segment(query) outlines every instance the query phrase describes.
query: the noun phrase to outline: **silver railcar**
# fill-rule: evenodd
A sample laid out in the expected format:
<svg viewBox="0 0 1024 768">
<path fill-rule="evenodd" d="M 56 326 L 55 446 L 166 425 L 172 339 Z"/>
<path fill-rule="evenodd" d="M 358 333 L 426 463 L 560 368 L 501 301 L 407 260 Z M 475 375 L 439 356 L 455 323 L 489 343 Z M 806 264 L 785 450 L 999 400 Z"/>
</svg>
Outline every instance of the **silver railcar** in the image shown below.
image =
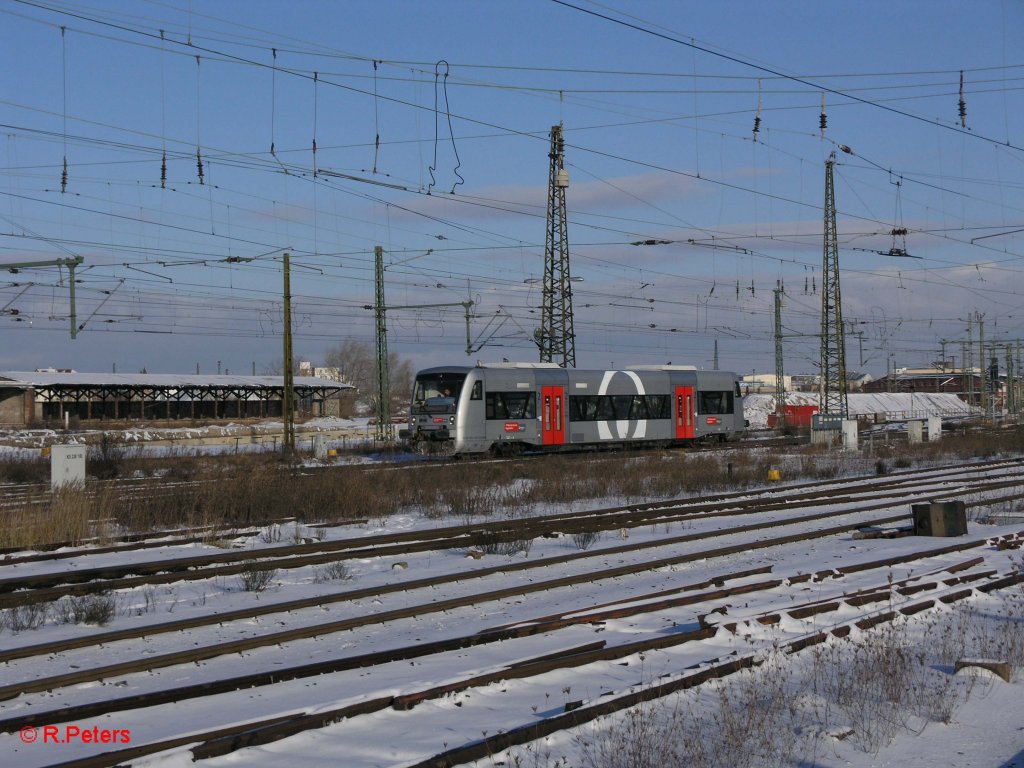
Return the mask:
<svg viewBox="0 0 1024 768">
<path fill-rule="evenodd" d="M 408 428 L 401 433 L 418 451 L 451 454 L 478 454 L 488 452 L 505 455 L 534 450 L 557 451 L 591 447 L 608 448 L 637 443 L 660 445 L 684 444 L 696 441 L 737 439 L 745 426 L 737 375 L 731 372 L 698 370 L 682 366 L 637 366 L 616 370 L 577 370 L 544 363 L 505 363 L 428 368 L 415 375 Z"/>
</svg>

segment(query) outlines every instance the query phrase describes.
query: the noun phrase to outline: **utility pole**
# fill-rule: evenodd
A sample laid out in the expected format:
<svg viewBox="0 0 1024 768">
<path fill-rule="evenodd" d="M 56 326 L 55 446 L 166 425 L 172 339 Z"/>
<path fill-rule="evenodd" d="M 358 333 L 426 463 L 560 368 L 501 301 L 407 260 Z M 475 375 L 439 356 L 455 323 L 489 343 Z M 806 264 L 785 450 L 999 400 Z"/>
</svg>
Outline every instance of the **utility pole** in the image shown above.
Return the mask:
<svg viewBox="0 0 1024 768">
<path fill-rule="evenodd" d="M 967 400 L 970 405 L 975 405 L 974 368 L 973 327 L 973 314 L 968 314 L 967 338 L 966 345 L 962 356 L 964 372 L 967 377 L 965 380 L 965 389 L 967 396 Z"/>
<path fill-rule="evenodd" d="M 781 283 L 777 281 L 777 287 L 773 289 L 774 299 L 774 337 L 775 359 L 775 388 L 776 414 L 780 416 L 785 413 L 784 407 L 785 401 L 784 365 L 782 335 L 782 314 L 784 290 Z"/>
<path fill-rule="evenodd" d="M 567 230 L 567 219 L 565 191 L 569 184 L 569 177 L 564 168 L 564 142 L 561 123 L 551 128 L 549 158 L 549 178 L 541 325 L 539 331 L 540 362 L 556 362 L 564 368 L 576 366 L 575 344 Z"/>
<path fill-rule="evenodd" d="M 980 352 L 978 357 L 980 380 L 980 402 L 983 415 L 983 418 L 987 418 L 989 402 L 988 391 L 987 363 L 985 345 L 983 314 L 975 311 L 974 315 L 978 326 L 979 344 Z"/>
<path fill-rule="evenodd" d="M 713 359 L 713 370 L 719 370 L 719 359 L 718 340 L 716 339 L 714 340 Z"/>
<path fill-rule="evenodd" d="M 1014 378 L 1014 390 L 1016 393 L 1014 400 L 1017 404 L 1017 409 L 1014 413 L 1019 416 L 1021 411 L 1021 391 L 1020 387 L 1021 369 L 1021 340 L 1017 338 L 1017 364 L 1014 368 L 1016 375 Z"/>
<path fill-rule="evenodd" d="M 1004 405 L 1004 409 L 1008 416 L 1016 411 L 1016 395 L 1014 387 L 1014 379 L 1015 373 L 1012 348 L 1008 342 L 1005 349 L 1006 373 L 1006 395 Z"/>
<path fill-rule="evenodd" d="M 1021 411 L 1021 391 L 1020 387 L 1021 371 L 1021 340 L 1017 338 L 1017 364 L 1014 368 L 1016 375 L 1014 378 L 1014 390 L 1016 393 L 1014 400 L 1017 404 L 1017 409 L 1014 413 L 1019 416 Z"/>
<path fill-rule="evenodd" d="M 414 309 L 462 306 L 465 311 L 466 337 L 466 355 L 472 354 L 470 332 L 471 308 L 476 304 L 472 301 L 388 306 L 386 305 L 382 246 L 375 246 L 375 302 L 374 306 L 364 305 L 365 309 L 374 309 L 376 329 L 377 382 L 377 425 L 375 433 L 375 441 L 386 441 L 392 439 L 390 408 L 390 390 L 386 319 L 387 309 Z"/>
<path fill-rule="evenodd" d="M 51 260 L 32 262 L 7 263 L 0 265 L 0 269 L 5 269 L 16 273 L 19 269 L 51 266 L 66 267 L 69 273 L 69 299 L 70 321 L 70 337 L 76 340 L 79 328 L 77 322 L 75 288 L 75 269 L 85 261 L 82 256 L 77 255 L 70 258 L 62 258 Z"/>
<path fill-rule="evenodd" d="M 833 175 L 835 156 L 834 151 L 826 162 L 825 202 L 824 209 L 824 240 L 822 276 L 820 380 L 819 390 L 822 415 L 830 414 L 845 419 L 848 413 L 844 329 L 842 320 L 835 197 Z"/>
<path fill-rule="evenodd" d="M 290 278 L 290 255 L 286 251 L 283 255 L 283 281 L 284 367 L 283 398 L 282 402 L 284 430 L 282 448 L 284 455 L 290 458 L 295 452 L 294 405 L 294 375 L 293 366 Z"/>
<path fill-rule="evenodd" d="M 386 324 L 386 311 L 384 287 L 383 246 L 375 246 L 375 277 L 376 299 L 375 306 L 377 369 L 377 421 L 375 440 L 381 441 L 390 440 L 390 394 Z"/>
</svg>

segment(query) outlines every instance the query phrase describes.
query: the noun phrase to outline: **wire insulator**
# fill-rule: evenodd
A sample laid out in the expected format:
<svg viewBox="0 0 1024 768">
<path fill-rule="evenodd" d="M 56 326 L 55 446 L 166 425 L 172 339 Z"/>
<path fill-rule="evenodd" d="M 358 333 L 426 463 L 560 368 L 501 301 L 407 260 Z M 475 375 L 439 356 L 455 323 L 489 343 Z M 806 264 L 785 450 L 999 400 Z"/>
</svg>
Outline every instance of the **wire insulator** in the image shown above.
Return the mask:
<svg viewBox="0 0 1024 768">
<path fill-rule="evenodd" d="M 61 192 L 65 193 L 68 179 L 68 166 L 66 156 L 64 156 L 63 163 L 63 168 L 61 178 Z"/>
<path fill-rule="evenodd" d="M 819 127 L 821 138 L 824 138 L 827 127 L 827 119 L 825 97 L 825 93 L 822 91 L 821 98 L 821 110 L 819 118 Z"/>
<path fill-rule="evenodd" d="M 166 153 L 164 150 L 162 157 L 161 170 L 161 174 L 160 178 L 161 182 L 161 188 L 164 189 L 166 188 L 167 171 L 167 166 Z"/>
<path fill-rule="evenodd" d="M 966 102 L 964 96 L 964 71 L 960 70 L 960 80 L 959 95 L 958 110 L 962 128 L 966 128 Z"/>
<path fill-rule="evenodd" d="M 204 177 L 204 172 L 203 163 L 201 155 L 200 149 L 197 145 L 196 159 L 197 157 L 197 168 L 199 184 L 205 184 Z"/>
<path fill-rule="evenodd" d="M 759 78 L 758 83 L 758 104 L 754 122 L 753 133 L 754 138 L 756 141 L 760 129 L 762 106 L 761 90 L 762 82 Z"/>
</svg>

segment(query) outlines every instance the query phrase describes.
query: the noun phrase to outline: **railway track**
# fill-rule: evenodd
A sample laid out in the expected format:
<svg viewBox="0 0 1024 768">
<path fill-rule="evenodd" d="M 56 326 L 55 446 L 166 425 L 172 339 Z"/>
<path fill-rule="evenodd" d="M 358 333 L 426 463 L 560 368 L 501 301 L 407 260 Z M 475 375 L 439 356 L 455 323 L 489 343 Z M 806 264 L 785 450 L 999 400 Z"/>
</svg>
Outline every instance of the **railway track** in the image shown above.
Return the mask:
<svg viewBox="0 0 1024 768">
<path fill-rule="evenodd" d="M 527 534 L 531 537 L 579 532 L 618 531 L 651 524 L 668 524 L 698 517 L 762 513 L 788 509 L 825 498 L 832 504 L 859 504 L 873 493 L 876 505 L 919 502 L 947 491 L 935 485 L 938 476 L 946 483 L 970 482 L 983 491 L 1017 488 L 1022 485 L 1020 462 L 997 462 L 982 466 L 971 466 L 955 472 L 930 470 L 905 473 L 897 477 L 861 479 L 832 483 L 826 490 L 804 484 L 782 488 L 760 495 L 733 493 L 697 500 L 678 500 L 597 510 L 584 514 L 578 512 L 557 514 L 516 521 L 484 522 L 402 533 L 262 548 L 243 551 L 222 551 L 197 556 L 171 557 L 90 568 L 78 567 L 0 578 L 0 608 L 58 599 L 65 596 L 230 576 L 258 570 L 292 569 L 368 557 L 400 556 L 414 553 L 476 547 L 511 542 Z M 8 557 L 4 565 L 46 564 L 45 554 L 26 558 Z M 126 546 L 101 551 L 133 552 L 136 547 Z M 67 559 L 70 553 L 61 553 L 52 558 Z"/>
<path fill-rule="evenodd" d="M 905 521 L 907 500 L 961 493 L 1004 495 L 1021 483 L 1012 465 L 955 473 L 887 478 L 875 487 L 850 481 L 825 489 L 806 486 L 773 489 L 766 499 L 731 494 L 716 499 L 597 510 L 587 516 L 586 529 L 607 525 L 644 541 L 466 569 L 472 558 L 460 557 L 451 572 L 251 608 L 10 648 L 0 657 L 12 682 L 0 688 L 2 730 L 88 725 L 90 718 L 129 723 L 145 742 L 133 745 L 130 753 L 106 751 L 82 757 L 80 765 L 107 765 L 200 742 L 192 755 L 204 758 L 336 722 L 347 724 L 408 709 L 421 702 L 473 697 L 513 679 L 544 687 L 546 676 L 602 665 L 620 669 L 638 654 L 665 653 L 709 643 L 717 634 L 715 617 L 761 595 L 780 591 L 792 618 L 821 617 L 835 606 L 865 606 L 922 600 L 921 593 L 966 594 L 1013 577 L 970 551 L 994 549 L 987 538 L 891 544 L 902 552 L 821 569 L 773 572 L 811 542 L 845 542 L 857 526 Z M 152 727 L 161 712 L 188 700 L 214 727 L 177 735 Z M 454 526 L 458 532 L 432 530 L 421 560 L 461 546 L 474 526 Z M 426 684 L 403 683 L 394 692 L 397 670 L 422 678 L 424 668 L 475 670 L 472 675 L 443 675 Z M 251 717 L 224 716 L 223 702 L 242 690 L 254 691 Z M 575 518 L 557 515 L 539 519 L 529 535 L 549 536 Z M 388 559 L 390 550 L 371 551 L 364 541 L 354 549 L 317 553 L 314 557 L 357 553 L 360 559 Z M 312 715 L 301 701 L 312 689 L 329 694 Z M 12 595 L 51 595 L 52 588 L 23 586 Z M 348 613 L 326 623 L 309 617 L 329 609 Z M 337 691 L 358 688 L 357 700 L 338 702 Z M 818 598 L 811 603 L 795 601 L 812 583 Z M 856 589 L 846 587 L 853 574 L 874 576 Z M 419 544 L 421 532 L 409 532 L 398 546 Z M 251 625 L 258 616 L 270 624 L 270 631 L 254 631 Z M 626 702 L 622 689 L 608 683 L 609 695 Z M 684 578 L 702 563 L 703 579 Z M 564 610 L 538 612 L 535 603 Z M 640 631 L 639 625 L 653 623 L 657 630 Z M 528 734 L 521 724 L 505 731 Z M 241 633 L 246 637 L 225 641 L 222 636 Z M 684 531 L 669 537 L 666 525 Z M 544 718 L 555 724 L 566 712 Z"/>
<path fill-rule="evenodd" d="M 434 663 L 444 667 L 454 653 L 475 672 L 396 694 L 375 695 L 365 690 L 354 702 L 312 713 L 297 711 L 190 733 L 67 763 L 84 766 L 108 765 L 188 745 L 195 760 L 226 754 L 247 746 L 267 744 L 310 729 L 344 721 L 352 730 L 360 728 L 359 720 L 396 712 L 406 712 L 424 703 L 455 697 L 462 702 L 496 687 L 506 692 L 513 681 L 518 685 L 545 686 L 545 676 L 586 667 L 636 666 L 636 657 L 660 652 L 669 655 L 713 639 L 719 629 L 706 618 L 739 598 L 751 600 L 771 590 L 813 582 L 818 586 L 816 599 L 775 611 L 760 611 L 725 624 L 726 630 L 735 631 L 738 623 L 778 624 L 782 616 L 807 623 L 808 629 L 786 645 L 804 647 L 830 634 L 843 635 L 853 626 L 864 628 L 898 614 L 907 615 L 969 597 L 974 589 L 984 592 L 1020 584 L 1021 573 L 998 576 L 993 569 L 979 568 L 984 558 L 962 560 L 897 581 L 876 572 L 896 564 L 926 563 L 938 556 L 935 552 L 920 552 L 899 558 L 860 564 L 856 568 L 751 581 L 767 569 L 728 574 L 715 579 L 674 589 L 671 599 L 660 592 L 597 606 L 591 610 L 547 616 L 481 630 L 473 634 L 351 657 L 333 666 L 320 665 L 313 672 L 321 679 L 349 674 L 348 683 L 338 679 L 335 689 L 348 688 L 356 671 L 360 677 L 416 659 L 419 665 Z M 116 712 L 151 710 L 182 700 L 189 691 L 165 689 L 156 694 L 127 698 L 107 706 L 86 705 L 3 720 L 0 727 L 10 733 L 36 724 L 69 722 Z M 481 756 L 478 750 L 497 750 L 566 726 L 564 715 L 553 712 L 543 725 L 529 724 L 424 760 L 421 765 L 447 765 Z M 682 607 L 696 614 L 697 621 L 680 625 L 680 631 L 633 633 L 624 643 L 605 640 L 577 641 L 624 617 L 664 617 L 668 611 Z M 588 702 L 592 706 L 568 719 L 573 725 L 637 702 L 634 684 L 622 689 L 609 688 Z M 292 678 L 278 670 L 258 679 L 253 675 L 204 686 L 203 697 L 214 697 L 226 691 L 257 686 L 278 686 Z M 488 665 L 486 652 L 478 662 L 471 654 L 499 643 L 514 662 Z M 863 619 L 834 622 L 822 633 L 824 617 L 854 607 L 867 612 Z M 840 580 L 856 572 L 870 574 L 874 581 L 855 589 L 836 588 Z M 585 702 L 568 700 L 559 709 L 566 715 L 582 708 Z M 663 694 L 678 689 L 661 683 L 653 689 Z M 708 677 L 690 674 L 682 677 L 692 684 Z M 734 671 L 745 667 L 728 665 L 721 671 Z M 613 708 L 603 699 L 615 696 Z M 569 631 L 574 637 L 559 637 Z"/>
<path fill-rule="evenodd" d="M 0 654 L 8 683 L 0 687 L 1 730 L 89 725 L 92 718 L 123 725 L 134 733 L 131 752 L 85 748 L 60 752 L 81 765 L 111 765 L 155 752 L 190 747 L 193 755 L 207 757 L 338 722 L 349 731 L 363 718 L 394 718 L 398 712 L 439 711 L 414 704 L 459 701 L 466 706 L 502 687 L 545 704 L 552 693 L 552 676 L 601 668 L 590 688 L 625 702 L 635 682 L 636 656 L 657 654 L 678 678 L 679 652 L 708 662 L 722 626 L 783 615 L 781 609 L 760 610 L 761 617 L 743 615 L 738 602 L 785 608 L 789 620 L 818 622 L 841 607 L 875 615 L 879 606 L 911 606 L 1008 584 L 1018 576 L 988 534 L 958 539 L 852 543 L 850 535 L 857 527 L 906 521 L 910 501 L 971 492 L 994 498 L 1014 496 L 1020 489 L 1019 462 L 838 484 L 828 490 L 806 486 L 773 489 L 761 498 L 743 494 L 542 517 L 509 531 L 507 522 L 380 536 L 321 551 L 300 564 L 294 548 L 269 548 L 259 553 L 263 561 L 298 570 L 332 557 L 381 566 L 360 576 L 366 584 L 295 600 L 270 600 L 232 610 L 199 610 L 191 617 L 86 633 L 64 632 L 62 637 L 39 643 L 20 642 Z M 135 591 L 155 582 L 127 583 L 125 579 L 172 579 L 186 585 L 175 563 L 174 570 L 129 576 L 80 567 L 74 584 L 52 584 L 57 573 L 37 574 L 35 584 L 6 582 L 6 599 L 18 595 L 22 606 L 94 586 Z M 537 536 L 538 557 L 484 557 L 499 563 L 485 566 L 466 554 L 477 542 L 506 536 Z M 580 530 L 628 532 L 629 540 L 565 554 L 568 525 L 582 518 Z M 411 579 L 390 567 L 399 553 L 413 572 L 442 557 L 447 563 L 427 577 Z M 186 700 L 204 727 L 178 726 L 169 709 Z M 552 724 L 570 712 L 544 708 L 540 719 L 526 707 L 517 717 Z M 436 745 L 426 751 L 423 764 L 457 757 Z M 522 720 L 500 726 L 507 733 L 532 734 Z M 48 754 L 23 745 L 11 758 L 21 759 Z M 805 553 L 821 549 L 817 563 L 835 561 L 827 567 L 811 568 Z M 1020 531 L 1002 531 L 1003 547 L 1015 547 Z M 234 568 L 239 563 L 219 561 L 189 568 Z M 462 750 L 481 740 L 462 735 Z M 596 709 L 582 700 L 572 711 Z"/>
</svg>

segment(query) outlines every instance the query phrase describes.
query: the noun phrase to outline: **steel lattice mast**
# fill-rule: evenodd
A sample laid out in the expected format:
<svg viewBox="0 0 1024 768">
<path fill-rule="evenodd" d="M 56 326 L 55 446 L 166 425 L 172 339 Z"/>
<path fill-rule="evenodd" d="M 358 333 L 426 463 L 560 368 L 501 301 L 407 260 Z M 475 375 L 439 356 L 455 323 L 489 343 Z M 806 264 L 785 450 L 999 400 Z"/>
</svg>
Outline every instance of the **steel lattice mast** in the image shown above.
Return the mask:
<svg viewBox="0 0 1024 768">
<path fill-rule="evenodd" d="M 822 276 L 821 344 L 819 393 L 822 413 L 840 416 L 845 419 L 848 414 L 844 329 L 841 308 L 840 279 L 838 260 L 838 243 L 833 172 L 835 152 L 826 162 L 825 204 L 824 211 L 824 240 Z"/>
<path fill-rule="evenodd" d="M 567 221 L 565 191 L 569 184 L 568 174 L 564 168 L 564 143 L 561 124 L 552 127 L 550 137 L 547 224 L 545 244 L 545 268 L 543 282 L 543 298 L 541 322 L 537 340 L 540 352 L 540 362 L 556 362 L 563 367 L 575 367 L 576 361 L 567 229 Z"/>
<path fill-rule="evenodd" d="M 785 387 L 782 324 L 782 310 L 785 292 L 780 281 L 773 291 L 774 297 L 774 333 L 775 355 L 775 384 L 776 414 L 784 414 L 784 409 L 786 396 Z"/>
</svg>

